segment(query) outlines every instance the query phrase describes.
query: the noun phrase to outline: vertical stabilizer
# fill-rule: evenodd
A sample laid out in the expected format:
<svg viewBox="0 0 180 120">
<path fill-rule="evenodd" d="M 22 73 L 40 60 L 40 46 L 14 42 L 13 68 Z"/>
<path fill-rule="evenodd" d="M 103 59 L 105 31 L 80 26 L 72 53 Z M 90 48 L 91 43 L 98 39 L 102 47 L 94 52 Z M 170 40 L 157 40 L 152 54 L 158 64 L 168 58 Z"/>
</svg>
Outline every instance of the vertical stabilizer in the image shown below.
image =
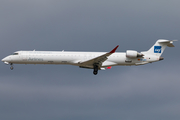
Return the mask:
<svg viewBox="0 0 180 120">
<path fill-rule="evenodd" d="M 170 47 L 174 47 L 173 43 L 173 39 L 172 41 L 163 39 L 158 39 L 160 40 L 157 40 L 155 44 L 147 51 L 145 52 L 141 52 L 144 54 L 148 54 L 152 55 L 161 56 L 167 46 Z"/>
</svg>

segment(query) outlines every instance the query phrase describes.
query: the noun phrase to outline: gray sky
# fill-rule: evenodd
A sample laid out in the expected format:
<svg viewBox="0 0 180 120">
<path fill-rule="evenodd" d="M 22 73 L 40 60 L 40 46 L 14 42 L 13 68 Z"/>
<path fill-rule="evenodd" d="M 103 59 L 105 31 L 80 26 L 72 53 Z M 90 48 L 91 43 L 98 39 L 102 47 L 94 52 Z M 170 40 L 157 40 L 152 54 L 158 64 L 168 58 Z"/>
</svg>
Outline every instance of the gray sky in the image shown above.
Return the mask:
<svg viewBox="0 0 180 120">
<path fill-rule="evenodd" d="M 81 69 L 75 66 L 61 65 L 15 65 L 15 69 L 11 71 L 8 66 L 3 63 L 0 64 L 0 119 L 5 120 L 41 120 L 39 119 L 48 120 L 70 120 L 74 119 L 81 120 L 108 120 L 110 119 L 117 120 L 121 119 L 126 120 L 139 120 L 143 119 L 150 120 L 170 120 L 175 120 L 180 119 L 180 98 L 179 94 L 180 90 L 180 77 L 179 73 L 180 69 L 179 60 L 180 43 L 176 41 L 175 48 L 167 48 L 163 54 L 164 61 L 159 62 L 142 66 L 122 67 L 123 66 L 114 67 L 110 70 L 102 71 L 96 76 L 92 75 L 92 70 L 85 69 Z M 125 0 L 92 0 L 88 1 L 80 0 L 33 0 L 29 1 L 19 0 L 0 0 L 0 57 L 1 59 L 15 51 L 22 50 L 50 50 L 83 51 L 109 51 L 119 44 L 118 52 L 123 52 L 129 49 L 140 51 L 148 50 L 158 39 L 162 38 L 172 40 L 180 38 L 180 29 L 179 0 L 163 1 L 165 0 L 153 0 L 149 1 L 139 0 Z"/>
</svg>

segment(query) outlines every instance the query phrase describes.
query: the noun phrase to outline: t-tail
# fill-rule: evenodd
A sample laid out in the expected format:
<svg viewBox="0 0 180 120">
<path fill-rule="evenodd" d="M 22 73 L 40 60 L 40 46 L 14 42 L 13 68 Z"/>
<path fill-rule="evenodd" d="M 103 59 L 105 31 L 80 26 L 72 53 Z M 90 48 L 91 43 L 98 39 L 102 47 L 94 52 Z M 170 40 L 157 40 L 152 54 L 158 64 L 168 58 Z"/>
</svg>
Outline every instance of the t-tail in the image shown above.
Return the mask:
<svg viewBox="0 0 180 120">
<path fill-rule="evenodd" d="M 141 53 L 145 55 L 152 55 L 159 56 L 160 57 L 164 51 L 167 46 L 170 47 L 174 47 L 173 42 L 174 41 L 178 41 L 176 40 L 170 40 L 160 39 L 156 41 L 156 42 L 148 51 L 142 52 Z"/>
</svg>

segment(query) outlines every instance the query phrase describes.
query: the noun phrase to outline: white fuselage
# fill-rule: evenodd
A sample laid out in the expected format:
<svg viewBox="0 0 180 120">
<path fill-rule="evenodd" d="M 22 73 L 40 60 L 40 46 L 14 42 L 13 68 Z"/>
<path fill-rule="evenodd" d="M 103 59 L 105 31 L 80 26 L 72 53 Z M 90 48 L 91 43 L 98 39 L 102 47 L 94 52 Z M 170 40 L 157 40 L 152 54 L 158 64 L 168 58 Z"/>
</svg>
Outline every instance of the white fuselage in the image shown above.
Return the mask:
<svg viewBox="0 0 180 120">
<path fill-rule="evenodd" d="M 89 68 L 94 70 L 92 74 L 97 75 L 98 71 L 98 70 L 111 69 L 111 66 L 118 66 L 120 65 L 125 66 L 138 65 L 142 65 L 162 60 L 164 59 L 161 56 L 167 45 L 169 47 L 174 47 L 173 43 L 173 39 L 172 41 L 168 40 L 160 39 L 161 40 L 157 40 L 155 44 L 147 51 L 141 52 L 140 53 L 134 50 L 128 50 L 125 52 L 115 52 L 119 45 L 117 45 L 114 49 L 109 52 L 79 52 L 51 51 L 18 51 L 13 54 L 8 56 L 1 60 L 6 64 L 10 64 L 11 65 L 10 69 L 13 70 L 13 64 L 62 64 L 73 65 L 78 66 L 82 68 Z"/>
<path fill-rule="evenodd" d="M 62 52 L 56 51 L 18 51 L 11 55 L 10 55 L 3 59 L 5 61 L 8 63 L 19 64 L 68 64 L 82 67 L 80 66 L 80 62 L 81 63 L 91 59 L 93 59 L 97 57 L 106 53 L 107 52 L 70 52 L 60 51 Z M 123 65 L 128 66 L 135 65 L 139 65 L 146 64 L 152 62 L 159 61 L 159 57 L 157 56 L 147 56 L 147 55 L 142 58 L 128 58 L 126 57 L 126 53 L 118 52 L 117 52 L 108 57 L 108 59 L 104 62 L 102 64 L 102 68 L 110 66 Z"/>
</svg>

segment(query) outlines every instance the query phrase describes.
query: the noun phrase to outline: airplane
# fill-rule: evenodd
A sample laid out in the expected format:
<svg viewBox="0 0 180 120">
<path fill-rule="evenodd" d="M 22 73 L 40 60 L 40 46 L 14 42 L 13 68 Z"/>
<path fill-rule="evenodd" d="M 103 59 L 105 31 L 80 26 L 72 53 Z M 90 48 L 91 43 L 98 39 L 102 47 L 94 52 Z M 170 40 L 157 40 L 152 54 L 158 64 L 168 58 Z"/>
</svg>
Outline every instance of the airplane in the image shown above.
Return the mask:
<svg viewBox="0 0 180 120">
<path fill-rule="evenodd" d="M 170 40 L 160 39 L 156 41 L 156 42 L 148 51 L 140 52 L 140 53 L 134 50 L 128 50 L 125 52 L 115 52 L 119 45 L 117 45 L 114 49 L 109 52 L 67 52 L 63 50 L 64 51 L 34 51 L 36 50 L 30 51 L 18 51 L 13 53 L 13 54 L 6 57 L 2 59 L 2 63 L 3 62 L 8 65 L 8 64 L 11 65 L 10 69 L 13 70 L 13 64 L 62 64 L 79 66 L 80 68 L 84 68 L 93 69 L 93 74 L 96 75 L 98 74 L 98 70 L 102 70 L 111 69 L 112 66 L 129 66 L 136 65 L 136 66 L 140 65 L 144 65 L 150 63 L 160 61 L 164 59 L 161 55 L 167 46 L 170 47 L 174 47 L 173 42 L 177 40 Z"/>
</svg>

